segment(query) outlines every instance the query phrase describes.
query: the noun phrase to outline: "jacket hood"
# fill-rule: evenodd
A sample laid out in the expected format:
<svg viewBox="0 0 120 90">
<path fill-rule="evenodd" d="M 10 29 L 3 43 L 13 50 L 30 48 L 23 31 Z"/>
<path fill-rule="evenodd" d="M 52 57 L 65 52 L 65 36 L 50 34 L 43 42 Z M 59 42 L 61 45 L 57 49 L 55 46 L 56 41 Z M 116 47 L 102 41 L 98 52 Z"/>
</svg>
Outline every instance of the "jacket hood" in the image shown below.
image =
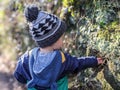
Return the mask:
<svg viewBox="0 0 120 90">
<path fill-rule="evenodd" d="M 51 90 L 57 90 L 57 86 L 55 85 L 57 85 L 56 80 L 59 78 L 57 78 L 59 74 L 60 69 L 62 64 L 61 65 L 61 60 L 62 60 L 60 52 L 56 50 L 57 51 L 53 51 L 56 53 L 53 59 L 54 60 L 52 60 L 47 64 L 49 65 L 44 66 L 46 67 L 41 69 L 43 70 L 38 70 L 40 71 L 36 73 L 34 70 L 35 70 L 34 66 L 35 64 L 35 60 L 37 60 L 36 55 L 38 55 L 39 49 L 40 48 L 36 48 L 32 50 L 31 50 L 29 54 L 29 67 L 30 71 L 31 79 L 32 80 L 28 81 L 27 85 L 29 88 L 34 87 L 38 86 L 36 87 L 40 89 L 37 90 L 46 90 L 41 88 L 51 88 Z"/>
</svg>

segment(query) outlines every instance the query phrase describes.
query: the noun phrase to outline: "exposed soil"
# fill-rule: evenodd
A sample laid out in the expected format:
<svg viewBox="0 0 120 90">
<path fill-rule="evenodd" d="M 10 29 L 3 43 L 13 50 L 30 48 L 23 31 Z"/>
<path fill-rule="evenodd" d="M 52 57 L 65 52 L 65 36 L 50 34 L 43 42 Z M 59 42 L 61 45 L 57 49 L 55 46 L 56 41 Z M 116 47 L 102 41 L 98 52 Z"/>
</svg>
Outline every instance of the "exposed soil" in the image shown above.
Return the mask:
<svg viewBox="0 0 120 90">
<path fill-rule="evenodd" d="M 16 61 L 9 60 L 4 56 L 0 56 L 0 90 L 25 90 L 25 86 L 24 86 L 17 82 L 13 75 L 13 73 Z"/>
</svg>

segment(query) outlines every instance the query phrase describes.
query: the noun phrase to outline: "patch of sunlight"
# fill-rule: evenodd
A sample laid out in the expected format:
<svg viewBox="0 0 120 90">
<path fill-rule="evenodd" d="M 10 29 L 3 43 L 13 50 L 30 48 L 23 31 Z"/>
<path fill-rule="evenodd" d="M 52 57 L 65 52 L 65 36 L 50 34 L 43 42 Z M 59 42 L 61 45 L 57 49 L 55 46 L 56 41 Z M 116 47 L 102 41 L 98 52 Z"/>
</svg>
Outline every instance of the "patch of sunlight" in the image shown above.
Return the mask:
<svg viewBox="0 0 120 90">
<path fill-rule="evenodd" d="M 4 27 L 4 25 L 2 24 L 0 24 L 0 35 L 4 35 L 5 33 L 4 31 L 3 33 Z"/>
<path fill-rule="evenodd" d="M 0 5 L 4 5 L 3 6 L 9 3 L 11 1 L 9 0 L 0 0 Z"/>
<path fill-rule="evenodd" d="M 3 18 L 5 14 L 4 15 L 4 10 L 2 9 L 0 9 L 0 23 Z"/>
<path fill-rule="evenodd" d="M 20 13 L 17 17 L 17 20 L 20 22 L 25 23 L 25 19 L 23 13 L 24 12 Z"/>
<path fill-rule="evenodd" d="M 0 33 L 1 31 L 0 35 L 2 35 L 6 32 L 3 32 L 4 28 L 4 26 L 5 26 L 3 21 L 4 21 L 5 16 L 4 9 L 0 9 Z"/>
<path fill-rule="evenodd" d="M 1 39 L 1 45 L 0 45 L 0 49 L 3 55 L 7 56 L 10 60 L 15 60 L 17 56 L 16 49 L 15 47 L 16 47 L 16 43 L 12 39 L 11 37 L 6 37 L 5 36 L 1 38 L 4 38 L 4 39 Z M 5 37 L 5 38 L 4 37 Z"/>
</svg>

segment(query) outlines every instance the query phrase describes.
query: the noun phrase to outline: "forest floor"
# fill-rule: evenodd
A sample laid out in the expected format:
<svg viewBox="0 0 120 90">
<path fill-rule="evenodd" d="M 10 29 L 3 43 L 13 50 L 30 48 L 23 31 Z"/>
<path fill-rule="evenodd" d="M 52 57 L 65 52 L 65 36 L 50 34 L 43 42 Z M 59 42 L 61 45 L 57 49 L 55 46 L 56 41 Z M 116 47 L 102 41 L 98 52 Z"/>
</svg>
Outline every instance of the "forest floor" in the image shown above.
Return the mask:
<svg viewBox="0 0 120 90">
<path fill-rule="evenodd" d="M 17 62 L 10 60 L 8 60 L 5 56 L 1 56 L 0 54 L 0 89 L 3 90 L 25 90 L 23 85 L 22 85 L 16 81 L 13 75 L 15 64 Z"/>
</svg>

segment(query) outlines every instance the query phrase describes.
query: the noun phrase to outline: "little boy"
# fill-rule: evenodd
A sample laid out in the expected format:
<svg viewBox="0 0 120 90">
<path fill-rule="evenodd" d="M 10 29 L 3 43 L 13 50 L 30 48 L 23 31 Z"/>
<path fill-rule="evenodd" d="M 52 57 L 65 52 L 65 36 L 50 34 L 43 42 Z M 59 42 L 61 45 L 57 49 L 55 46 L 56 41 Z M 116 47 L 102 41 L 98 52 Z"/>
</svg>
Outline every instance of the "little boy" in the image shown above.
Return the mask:
<svg viewBox="0 0 120 90">
<path fill-rule="evenodd" d="M 84 69 L 97 66 L 97 65 L 102 63 L 102 59 L 91 56 L 92 57 L 80 57 L 82 58 L 73 57 L 67 53 L 63 53 L 63 52 L 59 50 L 62 47 L 63 43 L 62 37 L 66 29 L 66 25 L 65 22 L 64 22 L 54 15 L 43 11 L 38 10 L 38 8 L 34 6 L 30 6 L 25 9 L 25 16 L 27 20 L 29 23 L 30 30 L 29 30 L 32 37 L 35 42 L 37 43 L 38 47 L 35 48 L 30 51 L 28 51 L 25 53 L 20 57 L 15 70 L 14 75 L 16 79 L 20 82 L 24 84 L 27 84 L 28 89 L 33 90 L 68 90 L 68 82 L 67 77 L 66 75 L 70 73 L 75 73 L 79 72 Z"/>
</svg>

